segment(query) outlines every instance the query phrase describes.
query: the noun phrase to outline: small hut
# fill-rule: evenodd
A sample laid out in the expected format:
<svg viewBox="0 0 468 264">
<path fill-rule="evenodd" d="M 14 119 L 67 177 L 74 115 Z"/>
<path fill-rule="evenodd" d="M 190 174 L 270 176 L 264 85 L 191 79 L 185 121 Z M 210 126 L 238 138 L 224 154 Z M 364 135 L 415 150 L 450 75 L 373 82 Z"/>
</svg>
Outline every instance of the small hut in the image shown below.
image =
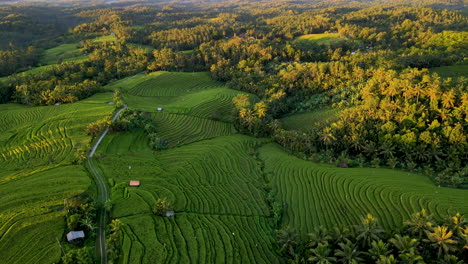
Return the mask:
<svg viewBox="0 0 468 264">
<path fill-rule="evenodd" d="M 157 110 L 158 111 L 163 111 L 163 108 L 162 107 L 158 107 Z"/>
<path fill-rule="evenodd" d="M 134 180 L 133 180 L 129 182 L 129 186 L 132 187 L 139 187 L 140 185 L 140 181 Z"/>
<path fill-rule="evenodd" d="M 71 243 L 78 243 L 84 240 L 85 236 L 84 232 L 82 231 L 71 231 L 65 236 L 67 237 L 67 241 Z"/>
<path fill-rule="evenodd" d="M 170 211 L 166 211 L 166 217 L 170 218 L 174 217 L 175 214 L 173 210 L 168 210 Z"/>
</svg>

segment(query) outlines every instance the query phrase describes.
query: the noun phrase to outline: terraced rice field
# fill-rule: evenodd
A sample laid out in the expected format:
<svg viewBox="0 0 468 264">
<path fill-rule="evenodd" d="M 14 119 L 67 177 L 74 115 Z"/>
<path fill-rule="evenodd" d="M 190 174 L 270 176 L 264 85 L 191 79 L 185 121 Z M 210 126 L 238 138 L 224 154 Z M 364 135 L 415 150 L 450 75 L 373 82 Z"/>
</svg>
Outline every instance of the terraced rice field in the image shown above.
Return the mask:
<svg viewBox="0 0 468 264">
<path fill-rule="evenodd" d="M 446 66 L 431 68 L 430 70 L 437 73 L 438 74 L 442 77 L 449 77 L 453 78 L 466 77 L 468 72 L 468 65 L 466 64 L 464 65 L 458 65 Z"/>
<path fill-rule="evenodd" d="M 155 113 L 155 120 L 158 132 L 160 137 L 168 141 L 169 146 L 173 146 L 185 144 L 216 137 L 229 135 L 235 133 L 236 131 L 231 123 L 227 123 L 194 116 L 177 114 Z"/>
<path fill-rule="evenodd" d="M 45 64 L 54 64 L 58 63 L 62 61 L 67 61 L 75 59 L 78 57 L 82 56 L 83 52 L 78 48 L 79 44 L 77 43 L 73 43 L 69 44 L 63 44 L 53 48 L 46 50 L 44 54 L 42 60 L 41 58 L 40 63 Z"/>
<path fill-rule="evenodd" d="M 339 109 L 319 109 L 311 112 L 299 113 L 294 114 L 286 116 L 280 119 L 282 125 L 284 129 L 291 130 L 299 130 L 304 131 L 309 130 L 316 126 L 320 123 L 328 122 L 332 122 L 337 119 L 340 111 Z"/>
<path fill-rule="evenodd" d="M 230 263 L 234 262 L 251 263 L 273 263 L 278 261 L 271 244 L 273 235 L 269 209 L 264 199 L 262 174 L 255 159 L 250 154 L 253 147 L 260 144 L 262 140 L 240 135 L 233 135 L 199 142 L 155 153 L 144 151 L 123 155 L 108 155 L 98 162 L 105 173 L 115 184 L 112 189 L 112 198 L 115 204 L 111 216 L 119 218 L 126 223 L 123 250 L 123 263 L 184 263 L 188 262 L 199 263 Z M 166 197 L 173 202 L 176 218 L 170 219 L 154 216 L 151 210 L 155 200 L 161 197 Z M 126 187 L 129 179 L 141 180 L 142 186 L 136 189 Z"/>
<path fill-rule="evenodd" d="M 112 98 L 112 94 L 100 94 L 76 103 L 57 106 L 32 107 L 10 104 L 0 105 L 0 255 L 3 263 L 50 263 L 57 262 L 62 255 L 56 239 L 61 240 L 64 232 L 64 214 L 62 207 L 64 199 L 90 189 L 91 181 L 84 167 L 70 164 L 80 149 L 86 149 L 92 139 L 83 132 L 87 124 L 112 113 L 113 107 L 104 103 Z"/>
<path fill-rule="evenodd" d="M 169 149 L 153 152 L 147 146 L 143 132 L 113 134 L 106 138 L 97 152 L 103 156 L 97 162 L 111 185 L 113 205 L 112 216 L 125 222 L 121 262 L 127 263 L 281 263 L 271 245 L 274 235 L 271 213 L 265 201 L 267 194 L 264 187 L 270 186 L 277 200 L 284 205 L 283 227 L 290 226 L 305 233 L 320 225 L 331 226 L 338 224 L 356 225 L 365 214 L 373 213 L 385 227 L 396 227 L 412 213 L 424 208 L 440 218 L 456 211 L 468 214 L 468 204 L 453 205 L 463 197 L 467 197 L 467 191 L 435 187 L 426 177 L 387 169 L 343 169 L 304 161 L 289 155 L 281 148 L 265 139 L 257 139 L 237 134 L 228 118 L 232 99 L 239 92 L 228 89 L 213 81 L 204 73 L 175 73 L 159 72 L 148 75 L 140 74 L 110 85 L 108 89 L 119 87 L 124 91 L 124 99 L 129 108 L 152 112 L 157 130 L 161 137 L 169 141 Z M 307 129 L 319 122 L 334 120 L 338 111 L 334 109 L 323 109 L 308 113 L 292 115 L 282 119 L 283 124 L 290 129 Z M 159 217 L 152 214 L 152 206 L 157 199 L 165 197 L 172 202 L 176 218 Z M 127 187 L 128 180 L 141 180 L 140 188 Z M 155 111 L 160 106 L 164 111 Z"/>
<path fill-rule="evenodd" d="M 315 226 L 325 226 L 330 227 L 337 224 L 355 225 L 365 214 L 371 213 L 378 218 L 380 223 L 386 227 L 396 227 L 401 225 L 403 220 L 408 219 L 411 214 L 425 208 L 435 217 L 441 219 L 458 212 L 468 215 L 468 190 L 441 188 L 433 185 L 427 177 L 420 175 L 388 169 L 350 168 L 337 168 L 329 165 L 317 164 L 302 160 L 288 154 L 275 144 L 268 144 L 259 149 L 259 156 L 265 163 L 265 171 L 275 194 L 286 210 L 283 225 L 292 227 L 303 232 L 311 232 Z"/>
</svg>

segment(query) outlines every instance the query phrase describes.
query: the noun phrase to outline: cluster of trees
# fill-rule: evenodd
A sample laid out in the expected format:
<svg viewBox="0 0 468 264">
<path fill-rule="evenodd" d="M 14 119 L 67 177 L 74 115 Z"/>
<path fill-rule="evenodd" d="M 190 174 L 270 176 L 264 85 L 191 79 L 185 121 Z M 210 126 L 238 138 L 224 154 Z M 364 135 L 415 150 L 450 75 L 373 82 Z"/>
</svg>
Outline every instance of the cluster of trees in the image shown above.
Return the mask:
<svg viewBox="0 0 468 264">
<path fill-rule="evenodd" d="M 156 131 L 155 123 L 150 113 L 135 110 L 131 110 L 125 109 L 120 115 L 118 119 L 114 122 L 112 124 L 110 128 L 114 132 L 119 131 L 123 131 L 142 130 L 146 133 L 148 141 L 149 147 L 154 150 L 161 150 L 167 146 L 168 142 L 160 137 Z"/>
<path fill-rule="evenodd" d="M 466 169 L 468 146 L 467 140 L 468 96 L 466 89 L 466 79 L 461 78 L 456 81 L 450 80 L 442 80 L 437 74 L 432 74 L 427 70 L 407 69 L 399 72 L 381 68 L 371 71 L 359 70 L 352 73 L 364 74 L 360 81 L 357 75 L 351 78 L 352 82 L 357 81 L 357 83 L 335 83 L 332 87 L 341 87 L 336 95 L 333 89 L 326 91 L 329 98 L 328 102 L 340 102 L 337 106 L 357 105 L 341 112 L 338 122 L 318 125 L 310 131 L 302 132 L 287 131 L 276 127 L 273 133 L 274 139 L 282 145 L 294 151 L 310 155 L 318 151 L 328 155 L 328 161 L 361 165 L 397 167 L 425 173 L 434 177 L 438 184 L 455 187 L 464 187 L 468 182 L 468 177 Z M 300 84 L 300 90 L 308 85 Z M 335 82 L 341 78 L 333 77 Z M 318 87 L 327 87 L 323 84 Z M 299 83 L 301 79 L 296 77 Z"/>
<path fill-rule="evenodd" d="M 88 194 L 85 193 L 66 199 L 64 203 L 65 207 L 66 230 L 65 234 L 71 231 L 76 231 L 81 230 L 85 232 L 85 239 L 87 239 L 94 236 L 97 228 L 96 221 L 96 205 L 93 199 Z M 65 254 L 61 257 L 61 262 L 65 264 L 72 264 L 76 263 L 89 264 L 95 263 L 93 251 L 92 247 L 84 246 L 86 243 L 81 242 L 80 244 L 69 247 Z"/>
<path fill-rule="evenodd" d="M 281 254 L 292 262 L 297 263 L 319 263 L 323 264 L 332 263 L 377 263 L 381 264 L 404 263 L 450 263 L 459 264 L 468 262 L 468 227 L 467 222 L 463 216 L 457 214 L 440 223 L 434 221 L 424 209 L 420 212 L 413 214 L 409 220 L 404 222 L 403 228 L 398 230 L 386 230 L 379 226 L 377 219 L 370 214 L 363 218 L 361 224 L 356 226 L 337 226 L 330 229 L 322 227 L 317 228 L 311 233 L 307 235 L 297 233 L 289 229 L 278 230 L 277 237 L 278 249 Z"/>
<path fill-rule="evenodd" d="M 35 48 L 31 46 L 25 49 L 17 48 L 11 44 L 9 48 L 5 50 L 0 50 L 0 77 L 9 75 L 14 73 L 22 69 L 32 66 L 36 65 L 38 61 L 39 55 Z"/>
<path fill-rule="evenodd" d="M 222 37 L 220 32 L 213 26 L 209 25 L 200 25 L 190 28 L 177 28 L 161 31 L 154 31 L 149 37 L 150 40 L 153 46 L 158 49 L 165 48 L 170 48 L 174 50 L 189 50 L 194 48 L 198 46 L 202 43 L 213 41 L 218 39 Z"/>
<path fill-rule="evenodd" d="M 106 245 L 108 260 L 109 263 L 118 263 L 119 258 L 122 244 L 122 229 L 124 224 L 122 223 L 120 219 L 113 219 L 109 225 L 109 232 L 106 241 Z"/>
<path fill-rule="evenodd" d="M 86 237 L 90 237 L 95 231 L 96 225 L 96 206 L 94 201 L 88 194 L 82 194 L 66 199 L 64 203 L 66 215 L 66 230 L 70 231 L 83 230 L 85 231 Z"/>
<path fill-rule="evenodd" d="M 104 42 L 97 47 L 93 46 L 93 50 L 89 55 L 89 60 L 79 63 L 65 62 L 58 65 L 49 67 L 38 73 L 26 73 L 13 75 L 8 78 L 7 84 L 0 88 L 3 101 L 13 100 L 18 103 L 32 105 L 50 105 L 58 102 L 63 103 L 74 102 L 88 97 L 97 92 L 101 86 L 106 84 L 112 80 L 121 78 L 138 73 L 146 69 L 148 60 L 147 51 L 117 42 Z"/>
<path fill-rule="evenodd" d="M 165 216 L 167 211 L 171 210 L 172 206 L 171 203 L 166 199 L 168 198 L 158 198 L 155 203 L 153 207 L 153 213 L 156 215 L 161 216 Z"/>
</svg>

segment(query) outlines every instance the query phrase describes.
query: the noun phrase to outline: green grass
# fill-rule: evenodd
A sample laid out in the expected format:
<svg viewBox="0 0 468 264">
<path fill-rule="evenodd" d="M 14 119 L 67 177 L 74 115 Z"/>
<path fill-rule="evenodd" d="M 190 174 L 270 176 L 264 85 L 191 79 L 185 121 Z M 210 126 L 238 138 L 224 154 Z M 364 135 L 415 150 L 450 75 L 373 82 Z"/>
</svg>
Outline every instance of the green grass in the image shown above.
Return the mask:
<svg viewBox="0 0 468 264">
<path fill-rule="evenodd" d="M 311 129 L 316 126 L 320 123 L 327 122 L 331 122 L 337 119 L 340 111 L 339 109 L 331 109 L 325 108 L 327 109 L 319 109 L 311 112 L 299 113 L 294 114 L 286 116 L 280 119 L 282 125 L 284 129 L 291 130 L 297 130 L 306 131 Z"/>
<path fill-rule="evenodd" d="M 468 76 L 468 64 L 464 64 L 466 65 L 458 65 L 446 66 L 431 68 L 430 70 L 437 73 L 438 74 L 442 77 L 449 77 L 453 78 L 466 77 Z"/>
<path fill-rule="evenodd" d="M 360 219 L 368 213 L 371 213 L 379 219 L 381 225 L 385 227 L 396 227 L 401 226 L 403 220 L 409 219 L 410 214 L 425 208 L 436 218 L 440 220 L 457 212 L 468 215 L 468 190 L 440 188 L 432 184 L 428 178 L 422 175 L 387 169 L 355 168 L 338 168 L 333 166 L 308 162 L 287 154 L 282 148 L 275 144 L 268 144 L 259 149 L 260 157 L 265 163 L 265 170 L 275 195 L 280 202 L 285 205 L 285 212 L 283 226 L 289 226 L 306 233 L 312 231 L 314 227 L 321 226 L 331 227 L 337 224 L 343 224 L 352 225 L 360 223 Z"/>
<path fill-rule="evenodd" d="M 91 43 L 96 43 L 111 42 L 115 42 L 117 40 L 115 36 L 116 35 L 108 35 L 106 36 L 98 37 L 91 40 L 93 42 Z"/>
<path fill-rule="evenodd" d="M 70 44 L 63 44 L 54 48 L 49 49 L 45 51 L 43 58 L 40 61 L 41 64 L 55 64 L 59 63 L 63 61 L 77 60 L 80 56 L 85 57 L 81 54 L 83 53 L 78 47 L 78 43 L 74 43 Z"/>
<path fill-rule="evenodd" d="M 294 40 L 297 42 L 311 42 L 315 43 L 319 45 L 331 45 L 348 39 L 341 37 L 340 37 L 338 33 L 322 33 L 320 34 L 309 34 L 300 36 Z"/>
<path fill-rule="evenodd" d="M 71 196 L 88 190 L 91 185 L 91 181 L 84 167 L 71 164 L 79 150 L 87 150 L 91 139 L 84 131 L 87 124 L 112 113 L 113 108 L 104 102 L 111 100 L 111 94 L 99 94 L 77 103 L 55 106 L 33 107 L 13 104 L 0 105 L 0 254 L 4 263 L 57 263 L 61 256 L 61 252 L 56 239 L 62 240 L 64 233 L 64 211 L 62 211 L 63 200 Z"/>
</svg>

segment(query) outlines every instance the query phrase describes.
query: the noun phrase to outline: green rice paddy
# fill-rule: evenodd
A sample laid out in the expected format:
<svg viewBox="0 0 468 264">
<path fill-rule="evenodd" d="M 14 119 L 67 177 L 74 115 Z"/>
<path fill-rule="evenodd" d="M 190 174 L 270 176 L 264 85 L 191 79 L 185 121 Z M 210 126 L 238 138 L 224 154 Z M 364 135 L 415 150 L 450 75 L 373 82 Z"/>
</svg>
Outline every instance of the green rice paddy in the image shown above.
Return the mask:
<svg viewBox="0 0 468 264">
<path fill-rule="evenodd" d="M 449 77 L 453 78 L 466 77 L 468 74 L 468 64 L 464 64 L 462 65 L 458 65 L 446 66 L 431 68 L 430 70 L 437 73 L 438 74 L 442 77 Z"/>
<path fill-rule="evenodd" d="M 322 33 L 320 34 L 309 34 L 300 36 L 294 40 L 297 42 L 302 42 L 306 43 L 307 42 L 311 42 L 315 43 L 319 45 L 326 45 L 328 46 L 348 39 L 347 38 L 341 37 L 340 37 L 338 33 Z"/>
<path fill-rule="evenodd" d="M 286 116 L 280 119 L 282 125 L 284 129 L 291 130 L 299 130 L 304 131 L 309 130 L 321 123 L 328 122 L 332 122 L 337 119 L 340 111 L 339 109 L 329 108 L 323 109 L 318 109 L 311 112 L 298 113 Z"/>
<path fill-rule="evenodd" d="M 389 169 L 342 168 L 305 161 L 291 155 L 268 139 L 241 135 L 235 129 L 229 118 L 232 108 L 231 99 L 240 92 L 226 88 L 223 84 L 211 80 L 207 73 L 180 73 L 158 72 L 149 74 L 139 74 L 113 83 L 105 87 L 109 91 L 120 88 L 128 108 L 151 112 L 158 135 L 169 142 L 168 149 L 153 152 L 148 146 L 146 134 L 141 130 L 108 134 L 97 149 L 95 161 L 108 181 L 113 205 L 111 216 L 124 222 L 120 263 L 282 263 L 273 246 L 275 235 L 272 213 L 267 201 L 268 189 L 283 206 L 284 212 L 281 227 L 287 226 L 302 232 L 311 232 L 314 227 L 341 224 L 357 224 L 362 216 L 372 212 L 384 227 L 396 227 L 411 214 L 425 208 L 438 219 L 457 212 L 468 214 L 468 191 L 436 187 L 425 176 Z M 14 104 L 0 105 L 0 209 L 0 255 L 10 263 L 56 263 L 60 257 L 60 249 L 55 239 L 64 236 L 64 213 L 60 209 L 64 198 L 95 188 L 83 166 L 71 164 L 79 149 L 88 150 L 91 138 L 84 133 L 84 127 L 91 122 L 111 114 L 113 107 L 104 103 L 112 99 L 111 93 L 102 93 L 77 103 L 43 107 L 28 107 Z M 305 129 L 336 116 L 336 110 L 325 109 L 284 117 L 281 122 L 290 129 Z M 152 207 L 157 198 L 166 198 L 173 204 L 174 218 L 155 216 L 152 212 Z M 142 185 L 137 188 L 127 187 L 130 180 L 139 180 Z"/>
<path fill-rule="evenodd" d="M 11 104 L 0 105 L 0 255 L 3 263 L 55 263 L 61 258 L 61 251 L 56 239 L 62 240 L 64 233 L 64 224 L 63 200 L 92 188 L 91 180 L 83 166 L 72 164 L 80 150 L 87 150 L 91 139 L 84 131 L 86 124 L 111 114 L 113 108 L 104 102 L 111 100 L 111 94 L 100 94 L 76 103 L 57 106 L 31 107 Z"/>
<path fill-rule="evenodd" d="M 54 48 L 49 49 L 45 51 L 44 55 L 40 62 L 42 64 L 48 64 L 46 65 L 59 63 L 62 61 L 66 61 L 75 60 L 81 56 L 84 57 L 82 52 L 78 47 L 78 43 L 73 43 L 71 44 L 63 44 Z"/>
</svg>

